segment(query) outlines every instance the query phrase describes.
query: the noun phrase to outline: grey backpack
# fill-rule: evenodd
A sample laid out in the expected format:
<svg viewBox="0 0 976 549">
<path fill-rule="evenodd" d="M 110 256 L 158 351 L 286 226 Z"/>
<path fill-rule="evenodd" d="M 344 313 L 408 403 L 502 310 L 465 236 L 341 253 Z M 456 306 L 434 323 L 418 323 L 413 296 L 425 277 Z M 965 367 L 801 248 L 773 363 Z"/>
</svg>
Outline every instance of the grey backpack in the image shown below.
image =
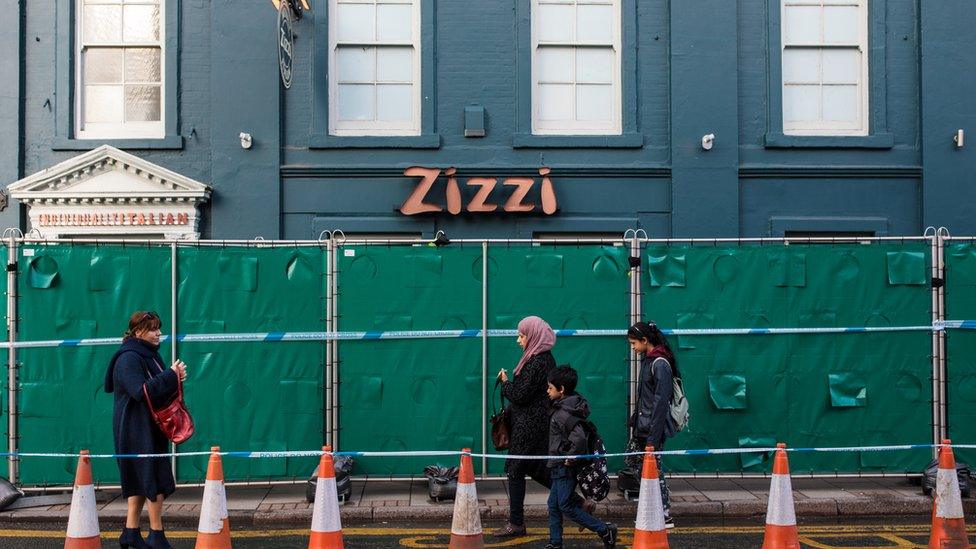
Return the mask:
<svg viewBox="0 0 976 549">
<path fill-rule="evenodd" d="M 670 412 L 676 426 L 676 430 L 680 431 L 688 426 L 690 419 L 689 404 L 682 387 L 682 378 L 674 376 L 673 379 L 673 394 L 670 406 Z"/>
</svg>

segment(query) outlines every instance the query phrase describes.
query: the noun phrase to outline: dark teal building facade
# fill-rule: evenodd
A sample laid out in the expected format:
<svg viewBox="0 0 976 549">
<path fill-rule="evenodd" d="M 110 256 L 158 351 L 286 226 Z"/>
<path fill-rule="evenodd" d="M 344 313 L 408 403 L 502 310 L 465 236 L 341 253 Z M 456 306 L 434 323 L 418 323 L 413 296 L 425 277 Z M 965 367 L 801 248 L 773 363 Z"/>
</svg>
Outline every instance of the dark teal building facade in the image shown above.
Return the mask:
<svg viewBox="0 0 976 549">
<path fill-rule="evenodd" d="M 162 66 L 160 135 L 149 138 L 80 138 L 77 125 L 79 0 L 0 0 L 0 172 L 0 183 L 5 185 L 106 143 L 213 187 L 212 198 L 203 208 L 203 237 L 222 239 L 314 239 L 324 230 L 340 229 L 349 234 L 405 234 L 431 237 L 440 229 L 450 237 L 524 238 L 543 235 L 618 234 L 641 227 L 652 237 L 750 237 L 819 234 L 920 235 L 927 226 L 946 227 L 956 235 L 976 234 L 976 133 L 976 58 L 973 54 L 976 5 L 967 0 L 860 0 L 866 19 L 861 51 L 867 67 L 859 83 L 866 122 L 860 135 L 813 135 L 784 131 L 784 61 L 783 26 L 790 24 L 780 0 L 619 0 L 617 39 L 619 128 L 604 134 L 535 133 L 533 1 L 486 2 L 419 0 L 417 11 L 417 129 L 407 135 L 345 135 L 330 126 L 330 37 L 329 0 L 311 0 L 311 10 L 296 22 L 292 87 L 285 89 L 279 76 L 277 12 L 269 2 L 162 0 Z M 456 168 L 462 204 L 470 204 L 478 188 L 464 183 L 480 176 L 499 180 L 487 202 L 503 205 L 515 190 L 504 178 L 534 178 L 525 202 L 540 203 L 540 167 L 548 167 L 560 208 L 553 214 L 460 211 L 407 216 L 398 211 L 419 180 L 403 174 L 410 167 Z M 0 225 L 27 228 L 24 207 L 13 201 L 0 215 Z M 446 208 L 447 176 L 439 177 L 427 200 Z M 254 145 L 243 149 L 240 134 L 250 134 Z M 796 9 L 824 8 L 819 0 Z M 714 135 L 710 150 L 701 140 Z"/>
</svg>

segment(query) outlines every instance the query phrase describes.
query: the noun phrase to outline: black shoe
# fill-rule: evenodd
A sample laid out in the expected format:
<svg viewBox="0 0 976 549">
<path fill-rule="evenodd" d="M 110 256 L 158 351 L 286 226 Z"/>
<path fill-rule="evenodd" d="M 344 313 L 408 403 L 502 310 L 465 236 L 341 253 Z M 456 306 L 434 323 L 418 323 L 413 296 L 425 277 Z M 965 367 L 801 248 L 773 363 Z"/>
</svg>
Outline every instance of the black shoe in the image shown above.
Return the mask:
<svg viewBox="0 0 976 549">
<path fill-rule="evenodd" d="M 618 538 L 618 527 L 612 523 L 606 523 L 606 528 L 603 533 L 598 534 L 603 543 L 605 548 L 615 548 Z"/>
<path fill-rule="evenodd" d="M 153 549 L 143 539 L 139 528 L 123 528 L 122 532 L 118 540 L 120 548 L 147 549 Z"/>
<path fill-rule="evenodd" d="M 664 524 L 665 522 L 665 528 L 667 529 L 671 529 L 675 527 L 675 524 L 673 518 L 669 515 L 665 515 Z"/>
<path fill-rule="evenodd" d="M 154 549 L 172 549 L 171 545 L 166 538 L 164 530 L 156 530 L 150 529 L 149 534 L 146 539 L 147 547 Z"/>
<path fill-rule="evenodd" d="M 551 543 L 548 543 L 545 547 L 544 549 L 563 549 L 563 546 L 561 545 L 555 545 Z"/>
</svg>

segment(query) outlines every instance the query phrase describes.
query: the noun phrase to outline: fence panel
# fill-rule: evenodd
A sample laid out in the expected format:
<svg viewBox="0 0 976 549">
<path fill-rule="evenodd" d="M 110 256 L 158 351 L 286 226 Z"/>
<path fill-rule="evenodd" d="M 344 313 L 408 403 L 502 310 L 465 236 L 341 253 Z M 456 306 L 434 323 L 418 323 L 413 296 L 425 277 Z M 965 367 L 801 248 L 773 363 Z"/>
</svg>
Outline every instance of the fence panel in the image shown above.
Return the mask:
<svg viewBox="0 0 976 549">
<path fill-rule="evenodd" d="M 555 329 L 627 329 L 630 312 L 628 265 L 629 248 L 621 246 L 570 245 L 513 246 L 492 246 L 489 251 L 489 329 L 514 329 L 524 316 L 537 315 L 545 319 Z M 609 452 L 621 452 L 625 449 L 629 370 L 629 351 L 625 337 L 576 336 L 559 338 L 552 352 L 558 364 L 571 364 L 579 373 L 578 391 L 586 397 L 591 409 L 590 419 L 598 426 Z M 492 338 L 489 343 L 490 379 L 504 366 L 511 374 L 522 352 L 514 338 Z M 503 462 L 495 459 L 489 472 L 497 473 L 502 470 Z M 611 459 L 608 465 L 613 470 L 622 466 L 622 459 Z"/>
<path fill-rule="evenodd" d="M 482 450 L 482 344 L 479 338 L 454 339 L 381 340 L 343 341 L 339 343 L 339 447 L 345 450 L 401 451 L 406 450 Z M 482 251 L 480 246 L 436 248 L 425 246 L 349 246 L 337 248 L 339 329 L 345 331 L 444 330 L 479 330 L 482 325 Z M 456 458 L 362 458 L 357 458 L 355 472 L 376 475 L 422 475 L 424 466 L 434 463 L 456 465 Z M 480 460 L 475 460 L 476 469 L 480 471 Z"/>
<path fill-rule="evenodd" d="M 170 325 L 169 305 L 171 296 L 170 247 L 138 245 L 28 245 L 21 248 L 18 281 L 20 326 L 19 341 L 107 337 L 120 337 L 127 327 L 129 315 L 136 310 L 157 310 L 162 318 L 164 330 Z M 100 454 L 113 452 L 112 395 L 104 393 L 104 378 L 108 361 L 118 347 L 113 346 L 19 349 L 18 358 L 23 365 L 20 372 L 20 451 L 25 452 L 76 452 L 85 447 Z M 72 484 L 77 459 L 23 459 L 19 467 L 23 484 Z M 94 460 L 93 475 L 101 482 L 118 482 L 118 470 L 113 460 Z M 168 357 L 169 347 L 164 345 L 160 352 Z"/>
<path fill-rule="evenodd" d="M 323 441 L 325 342 L 262 342 L 180 343 L 179 354 L 191 371 L 185 390 L 187 405 L 195 417 L 196 433 L 179 451 L 202 451 L 219 444 L 223 450 L 252 450 L 275 451 L 319 449 Z M 181 247 L 178 251 L 178 332 L 191 334 L 204 333 L 325 332 L 326 304 L 326 251 L 321 247 L 276 247 Z M 312 473 L 316 458 L 225 459 L 224 468 L 226 480 L 304 477 Z M 177 476 L 182 481 L 197 481 L 206 478 L 207 457 L 181 458 Z"/>
<path fill-rule="evenodd" d="M 783 440 L 793 447 L 874 445 L 929 442 L 931 437 L 931 334 L 926 331 L 909 332 L 805 335 L 686 336 L 671 337 L 692 408 L 692 425 L 672 441 L 671 448 L 764 447 Z M 720 328 L 925 326 L 931 324 L 930 245 L 927 241 L 875 242 L 868 244 L 661 245 L 650 243 L 644 253 L 645 262 L 643 316 L 671 328 Z M 929 459 L 927 451 L 890 453 L 797 454 L 791 457 L 791 469 L 800 472 L 865 471 L 919 471 Z M 769 456 L 743 455 L 669 458 L 669 469 L 696 472 L 769 471 Z"/>
<path fill-rule="evenodd" d="M 972 444 L 976 439 L 976 330 L 947 330 L 947 359 L 946 363 L 948 395 L 948 434 L 954 442 Z M 946 288 L 946 320 L 976 320 L 976 241 L 953 241 L 946 242 L 945 250 Z M 957 461 L 976 464 L 976 451 L 960 449 L 955 452 Z"/>
</svg>

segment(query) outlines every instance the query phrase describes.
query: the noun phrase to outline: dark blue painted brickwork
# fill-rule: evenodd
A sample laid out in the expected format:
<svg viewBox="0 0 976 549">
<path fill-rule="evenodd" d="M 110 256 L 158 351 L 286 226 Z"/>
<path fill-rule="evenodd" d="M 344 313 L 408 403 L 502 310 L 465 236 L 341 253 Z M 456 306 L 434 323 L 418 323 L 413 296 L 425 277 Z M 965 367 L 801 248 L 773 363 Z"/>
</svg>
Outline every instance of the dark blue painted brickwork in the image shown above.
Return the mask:
<svg viewBox="0 0 976 549">
<path fill-rule="evenodd" d="M 776 132 L 780 100 L 769 71 L 778 38 L 776 0 L 624 0 L 624 78 L 625 137 L 609 139 L 541 138 L 526 135 L 528 0 L 489 2 L 424 0 L 423 11 L 434 19 L 422 45 L 430 65 L 423 138 L 358 141 L 323 137 L 325 96 L 325 0 L 313 0 L 313 11 L 298 23 L 294 85 L 287 92 L 278 84 L 274 11 L 268 2 L 244 3 L 227 0 L 167 0 L 179 9 L 179 40 L 177 145 L 137 143 L 134 153 L 215 187 L 205 218 L 205 235 L 216 238 L 311 238 L 326 229 L 381 233 L 447 231 L 450 236 L 523 237 L 542 232 L 619 232 L 639 225 L 655 236 L 763 236 L 794 230 L 868 231 L 891 235 L 919 235 L 926 225 L 945 225 L 955 234 L 976 234 L 976 118 L 974 36 L 976 10 L 970 1 L 871 0 L 872 100 L 872 128 L 885 130 L 862 140 L 785 139 Z M 65 1 L 0 0 L 0 75 L 0 155 L 0 180 L 4 185 L 79 153 L 64 146 L 62 113 L 68 112 L 63 55 Z M 410 165 L 457 167 L 459 177 L 535 175 L 539 165 L 552 167 L 561 210 L 552 218 L 485 216 L 405 218 L 395 210 L 413 188 L 413 181 L 399 174 Z M 485 138 L 463 137 L 464 106 L 483 105 L 487 118 Z M 969 131 L 966 148 L 957 150 L 950 139 L 958 127 Z M 17 206 L 0 213 L 3 226 L 19 223 Z M 715 149 L 705 153 L 698 144 L 705 133 L 716 133 Z M 237 134 L 250 131 L 256 146 L 241 150 Z M 504 203 L 508 189 L 493 198 Z M 442 195 L 443 180 L 432 191 Z"/>
</svg>

